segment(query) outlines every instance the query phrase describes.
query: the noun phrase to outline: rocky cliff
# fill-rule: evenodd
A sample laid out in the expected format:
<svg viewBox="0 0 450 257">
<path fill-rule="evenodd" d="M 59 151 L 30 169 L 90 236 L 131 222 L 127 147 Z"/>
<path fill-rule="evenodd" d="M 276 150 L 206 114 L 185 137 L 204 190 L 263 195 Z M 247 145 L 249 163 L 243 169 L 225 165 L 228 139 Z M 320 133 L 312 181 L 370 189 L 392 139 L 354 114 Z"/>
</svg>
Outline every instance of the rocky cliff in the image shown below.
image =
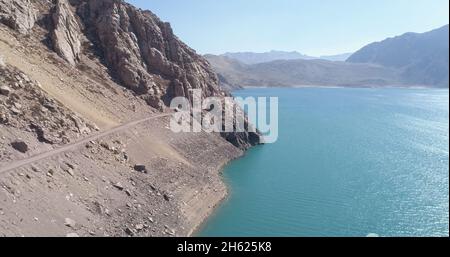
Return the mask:
<svg viewBox="0 0 450 257">
<path fill-rule="evenodd" d="M 14 0 L 16 1 L 8 0 L 0 0 L 0 22 L 6 25 L 22 34 L 26 34 L 34 27 L 36 20 L 36 10 L 31 1 L 29 0 Z"/>
<path fill-rule="evenodd" d="M 82 65 L 81 59 L 94 56 L 100 60 L 107 68 L 112 77 L 121 85 L 132 91 L 146 101 L 150 106 L 162 111 L 175 96 L 189 96 L 189 89 L 202 89 L 203 97 L 214 96 L 224 96 L 228 95 L 219 86 L 219 79 L 207 61 L 175 36 L 169 23 L 161 21 L 158 17 L 149 11 L 143 11 L 121 0 L 57 0 L 52 3 L 48 1 L 13 0 L 0 0 L 0 22 L 23 34 L 30 34 L 37 20 L 50 20 L 42 26 L 46 31 L 50 46 L 60 57 L 73 66 Z M 244 133 L 227 133 L 223 135 L 238 147 L 245 148 L 260 143 L 259 136 Z"/>
<path fill-rule="evenodd" d="M 245 149 L 262 141 L 257 133 L 174 133 L 169 129 L 170 113 L 166 105 L 176 96 L 188 96 L 190 89 L 202 89 L 203 96 L 227 96 L 219 87 L 219 80 L 207 61 L 175 36 L 169 24 L 161 21 L 149 11 L 142 11 L 120 0 L 0 0 L 0 202 L 0 236 L 183 236 L 190 235 L 226 195 L 226 188 L 219 175 L 220 168 L 229 161 L 242 155 Z"/>
<path fill-rule="evenodd" d="M 101 0 L 97 1 L 80 1 L 75 8 L 86 30 L 87 37 L 93 42 L 98 51 L 102 53 L 104 59 L 109 68 L 126 87 L 143 96 L 151 106 L 158 108 L 162 105 L 158 100 L 167 101 L 176 96 L 188 96 L 188 89 L 202 89 L 205 96 L 218 95 L 222 94 L 217 85 L 217 78 L 205 60 L 182 42 L 175 36 L 169 23 L 162 22 L 155 15 L 148 11 L 141 11 L 122 1 L 114 0 Z"/>
</svg>

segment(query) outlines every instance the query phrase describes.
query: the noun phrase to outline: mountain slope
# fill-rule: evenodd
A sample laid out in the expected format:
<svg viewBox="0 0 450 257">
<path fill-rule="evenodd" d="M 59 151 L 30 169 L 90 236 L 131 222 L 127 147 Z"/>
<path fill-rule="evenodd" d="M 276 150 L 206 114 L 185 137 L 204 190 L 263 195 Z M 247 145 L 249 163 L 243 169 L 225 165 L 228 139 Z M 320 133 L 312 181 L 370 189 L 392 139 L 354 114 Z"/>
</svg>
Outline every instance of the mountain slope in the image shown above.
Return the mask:
<svg viewBox="0 0 450 257">
<path fill-rule="evenodd" d="M 171 114 L 166 105 L 173 97 L 186 95 L 190 88 L 202 89 L 204 96 L 222 97 L 228 95 L 219 86 L 219 80 L 207 61 L 175 36 L 170 26 L 148 11 L 143 11 L 119 0 L 57 0 L 53 1 L 21 0 L 0 0 L 0 200 L 2 204 L 0 219 L 0 236 L 184 236 L 191 235 L 194 230 L 226 195 L 227 191 L 218 170 L 229 161 L 242 155 L 245 149 L 260 142 L 259 135 L 251 133 L 230 133 L 222 135 L 203 132 L 197 133 L 174 133 L 169 128 L 170 116 L 157 116 L 163 113 Z M 87 143 L 83 139 L 96 135 L 105 135 Z M 69 145 L 74 146 L 61 152 L 55 151 Z M 149 117 L 159 117 L 145 122 L 138 122 Z M 116 130 L 124 125 L 129 125 L 123 130 Z M 46 158 L 35 161 L 37 155 Z M 7 167 L 20 167 L 11 170 Z"/>
<path fill-rule="evenodd" d="M 438 29 L 424 33 L 407 33 L 398 37 L 390 38 L 380 42 L 373 43 L 364 47 L 349 57 L 348 62 L 353 63 L 372 63 L 395 68 L 402 70 L 403 78 L 409 83 L 420 85 L 448 86 L 449 82 L 449 26 L 447 25 Z"/>
</svg>

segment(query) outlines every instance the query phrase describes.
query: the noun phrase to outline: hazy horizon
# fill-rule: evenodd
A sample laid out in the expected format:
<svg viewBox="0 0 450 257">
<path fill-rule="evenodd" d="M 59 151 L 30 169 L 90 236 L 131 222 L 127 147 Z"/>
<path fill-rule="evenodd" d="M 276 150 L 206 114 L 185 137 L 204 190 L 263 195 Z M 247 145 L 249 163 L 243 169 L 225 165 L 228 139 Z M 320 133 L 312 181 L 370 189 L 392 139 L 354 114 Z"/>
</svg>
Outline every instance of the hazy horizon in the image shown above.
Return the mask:
<svg viewBox="0 0 450 257">
<path fill-rule="evenodd" d="M 330 0 L 315 1 L 311 0 L 284 0 L 278 1 L 262 0 L 254 0 L 242 1 L 237 0 L 223 1 L 211 1 L 191 0 L 187 1 L 165 0 L 144 1 L 140 0 L 126 0 L 130 3 L 140 8 L 150 10 L 160 17 L 163 21 L 170 22 L 176 35 L 199 53 L 204 54 L 222 54 L 228 52 L 268 52 L 272 50 L 289 52 L 294 51 L 311 56 L 324 56 L 355 52 L 367 44 L 403 34 L 409 32 L 421 33 L 441 27 L 449 23 L 449 3 L 445 0 L 401 0 L 395 1 L 387 0 L 369 1 L 363 2 L 355 0 L 334 1 Z"/>
</svg>

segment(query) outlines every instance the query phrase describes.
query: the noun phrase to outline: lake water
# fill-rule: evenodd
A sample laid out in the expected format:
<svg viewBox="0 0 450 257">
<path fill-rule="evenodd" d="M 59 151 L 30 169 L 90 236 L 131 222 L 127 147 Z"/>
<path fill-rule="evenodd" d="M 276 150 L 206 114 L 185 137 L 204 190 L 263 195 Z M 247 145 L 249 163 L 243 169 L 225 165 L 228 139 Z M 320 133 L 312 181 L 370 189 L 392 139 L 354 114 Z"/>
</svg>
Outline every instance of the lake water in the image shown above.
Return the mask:
<svg viewBox="0 0 450 257">
<path fill-rule="evenodd" d="M 254 148 L 243 158 L 233 162 L 225 168 L 223 176 L 230 189 L 230 196 L 204 226 L 198 236 L 364 236 L 373 233 L 383 236 L 449 236 L 449 90 L 403 89 L 357 89 L 327 88 L 269 89 L 248 89 L 236 92 L 236 96 L 279 96 L 279 122 L 280 134 L 277 143 Z"/>
</svg>

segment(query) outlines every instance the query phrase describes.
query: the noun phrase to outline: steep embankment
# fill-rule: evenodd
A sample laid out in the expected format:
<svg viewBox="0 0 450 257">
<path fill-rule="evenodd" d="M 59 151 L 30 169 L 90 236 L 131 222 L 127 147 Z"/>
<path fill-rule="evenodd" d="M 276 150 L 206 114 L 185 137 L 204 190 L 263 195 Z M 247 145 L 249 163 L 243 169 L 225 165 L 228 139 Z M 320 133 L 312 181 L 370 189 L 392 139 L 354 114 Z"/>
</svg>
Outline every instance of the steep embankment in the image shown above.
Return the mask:
<svg viewBox="0 0 450 257">
<path fill-rule="evenodd" d="M 115 236 L 158 236 L 189 235 L 226 195 L 226 189 L 220 179 L 219 170 L 226 162 L 241 155 L 244 149 L 260 142 L 258 136 L 245 133 L 233 133 L 222 135 L 203 133 L 174 134 L 169 128 L 169 118 L 157 116 L 167 110 L 166 104 L 174 97 L 187 95 L 190 88 L 202 89 L 204 96 L 226 96 L 218 84 L 218 79 L 206 61 L 178 39 L 173 33 L 169 24 L 161 21 L 149 11 L 141 11 L 122 1 L 114 0 L 85 1 L 81 0 L 36 1 L 24 0 L 0 0 L 0 87 L 0 170 L 5 171 L 0 174 L 0 235 L 17 236 L 76 236 L 104 235 Z M 123 124 L 133 124 L 125 130 L 117 129 Z M 153 115 L 157 118 L 135 123 Z M 13 170 L 4 168 L 19 163 Z M 85 143 L 84 138 L 96 139 Z"/>
</svg>

